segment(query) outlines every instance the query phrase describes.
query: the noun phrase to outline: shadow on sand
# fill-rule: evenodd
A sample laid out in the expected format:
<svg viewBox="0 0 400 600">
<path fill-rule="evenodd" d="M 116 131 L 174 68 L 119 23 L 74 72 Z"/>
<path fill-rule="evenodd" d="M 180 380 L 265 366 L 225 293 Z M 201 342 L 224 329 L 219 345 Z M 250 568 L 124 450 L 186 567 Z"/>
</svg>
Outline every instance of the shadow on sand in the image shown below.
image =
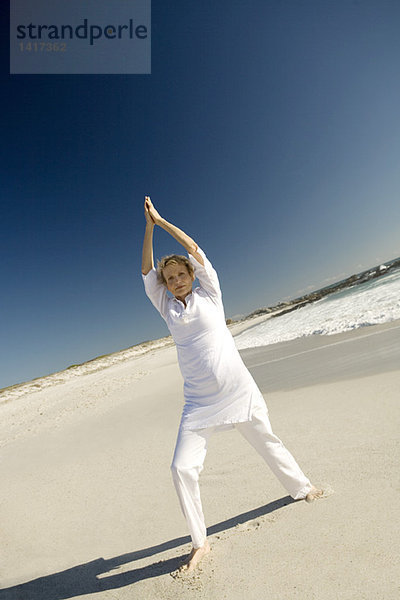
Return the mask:
<svg viewBox="0 0 400 600">
<path fill-rule="evenodd" d="M 99 558 L 95 560 L 69 569 L 61 572 L 39 578 L 26 583 L 0 590 L 0 600 L 62 600 L 99 592 L 121 588 L 135 583 L 139 581 L 170 573 L 179 567 L 182 562 L 183 555 L 164 560 L 156 561 L 149 565 L 121 573 L 104 576 L 111 571 L 126 564 L 175 548 L 191 542 L 189 535 L 168 541 L 161 544 L 108 559 Z M 289 495 L 261 507 L 246 512 L 216 524 L 208 528 L 208 535 L 211 536 L 230 529 L 238 525 L 271 513 L 295 502 Z"/>
</svg>

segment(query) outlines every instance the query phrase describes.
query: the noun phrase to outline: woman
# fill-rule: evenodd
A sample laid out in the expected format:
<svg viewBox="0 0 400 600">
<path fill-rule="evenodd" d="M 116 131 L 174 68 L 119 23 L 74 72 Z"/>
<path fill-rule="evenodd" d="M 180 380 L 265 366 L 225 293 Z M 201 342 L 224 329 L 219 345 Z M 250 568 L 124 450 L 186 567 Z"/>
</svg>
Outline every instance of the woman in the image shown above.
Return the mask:
<svg viewBox="0 0 400 600">
<path fill-rule="evenodd" d="M 192 550 L 183 568 L 192 570 L 209 550 L 198 482 L 206 454 L 208 439 L 213 432 L 235 427 L 261 455 L 286 489 L 293 498 L 311 500 L 322 495 L 322 491 L 315 488 L 303 473 L 290 453 L 272 431 L 268 416 L 268 411 L 261 393 L 243 362 L 226 325 L 222 297 L 217 274 L 204 253 L 188 235 L 161 217 L 147 195 L 144 203 L 146 228 L 143 246 L 142 273 L 146 293 L 167 324 L 176 344 L 179 364 L 184 380 L 184 393 L 185 401 L 171 470 L 182 510 L 186 518 L 193 544 Z M 174 237 L 188 251 L 189 257 L 174 255 L 163 257 L 155 271 L 153 257 L 153 233 L 156 224 Z M 197 276 L 200 286 L 192 290 L 192 283 Z M 172 294 L 172 298 L 168 297 L 167 290 Z"/>
</svg>

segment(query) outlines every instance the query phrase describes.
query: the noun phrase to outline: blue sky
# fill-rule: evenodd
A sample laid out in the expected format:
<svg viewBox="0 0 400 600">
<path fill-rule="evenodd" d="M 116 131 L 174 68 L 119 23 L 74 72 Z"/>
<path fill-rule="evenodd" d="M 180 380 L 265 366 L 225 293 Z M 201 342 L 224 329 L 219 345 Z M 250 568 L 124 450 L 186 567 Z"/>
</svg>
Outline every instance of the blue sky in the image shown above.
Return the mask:
<svg viewBox="0 0 400 600">
<path fill-rule="evenodd" d="M 0 388 L 21 382 L 169 333 L 144 293 L 140 274 L 141 248 L 144 230 L 143 196 L 148 193 L 161 214 L 192 236 L 206 252 L 220 275 L 227 318 L 293 297 L 400 255 L 400 77 L 400 4 L 396 1 L 272 1 L 268 0 L 204 2 L 152 0 L 152 75 L 9 75 L 7 8 L 2 2 L 1 71 L 2 106 L 1 203 Z M 155 256 L 181 250 L 173 239 L 158 229 L 155 236 Z"/>
</svg>

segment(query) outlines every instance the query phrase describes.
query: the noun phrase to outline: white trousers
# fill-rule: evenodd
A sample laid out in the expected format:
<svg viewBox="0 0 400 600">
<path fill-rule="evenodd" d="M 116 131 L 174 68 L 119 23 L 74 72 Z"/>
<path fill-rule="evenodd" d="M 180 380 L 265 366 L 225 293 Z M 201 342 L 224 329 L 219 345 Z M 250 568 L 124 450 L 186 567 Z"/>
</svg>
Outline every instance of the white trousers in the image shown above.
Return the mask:
<svg viewBox="0 0 400 600">
<path fill-rule="evenodd" d="M 177 441 L 171 468 L 173 479 L 183 513 L 186 519 L 194 548 L 200 548 L 206 541 L 206 530 L 199 489 L 199 477 L 206 456 L 208 439 L 219 427 L 210 427 L 205 429 L 189 430 L 179 429 Z M 235 424 L 235 427 L 260 454 L 292 498 L 297 499 L 305 498 L 312 486 L 309 480 L 303 473 L 293 457 L 280 440 L 272 431 L 266 407 L 256 407 L 253 412 L 251 421 Z"/>
</svg>

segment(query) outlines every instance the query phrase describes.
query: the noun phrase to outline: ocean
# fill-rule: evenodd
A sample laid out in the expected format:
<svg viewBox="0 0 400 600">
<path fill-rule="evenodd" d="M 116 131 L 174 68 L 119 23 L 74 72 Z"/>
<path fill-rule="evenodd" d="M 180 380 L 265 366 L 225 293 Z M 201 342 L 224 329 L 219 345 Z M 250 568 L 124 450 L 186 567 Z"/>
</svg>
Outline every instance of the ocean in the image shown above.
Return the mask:
<svg viewBox="0 0 400 600">
<path fill-rule="evenodd" d="M 317 335 L 331 335 L 363 327 L 392 321 L 400 318 L 400 268 L 376 279 L 341 290 L 287 314 L 269 319 L 260 324 L 250 328 L 235 337 L 235 341 L 238 349 L 242 349 L 273 344 L 306 336 Z"/>
</svg>

